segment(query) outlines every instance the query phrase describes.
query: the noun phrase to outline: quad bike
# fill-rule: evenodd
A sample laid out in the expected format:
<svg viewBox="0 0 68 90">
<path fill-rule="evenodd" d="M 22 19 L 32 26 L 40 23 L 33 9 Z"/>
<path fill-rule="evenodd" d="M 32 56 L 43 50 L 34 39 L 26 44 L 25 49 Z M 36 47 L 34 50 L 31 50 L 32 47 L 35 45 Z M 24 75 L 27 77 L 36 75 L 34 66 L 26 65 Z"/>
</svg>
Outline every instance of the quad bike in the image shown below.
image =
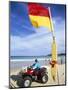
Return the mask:
<svg viewBox="0 0 68 90">
<path fill-rule="evenodd" d="M 41 67 L 43 68 L 37 69 L 32 69 L 31 66 L 26 68 L 28 69 L 26 70 L 25 68 L 23 72 L 22 70 L 19 74 L 22 76 L 22 87 L 30 87 L 33 80 L 36 81 L 40 81 L 42 83 L 46 83 L 48 81 L 47 68 Z"/>
</svg>

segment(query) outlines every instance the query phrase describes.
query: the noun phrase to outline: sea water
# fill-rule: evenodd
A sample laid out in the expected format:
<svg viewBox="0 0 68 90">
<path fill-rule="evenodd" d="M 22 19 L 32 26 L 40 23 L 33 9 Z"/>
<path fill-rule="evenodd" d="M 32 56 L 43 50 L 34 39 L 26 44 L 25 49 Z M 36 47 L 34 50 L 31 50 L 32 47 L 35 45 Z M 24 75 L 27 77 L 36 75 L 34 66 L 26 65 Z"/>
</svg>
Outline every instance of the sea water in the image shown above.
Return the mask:
<svg viewBox="0 0 68 90">
<path fill-rule="evenodd" d="M 48 57 L 42 56 L 37 56 L 39 57 L 31 56 L 14 56 L 10 57 L 10 69 L 12 70 L 17 69 L 21 69 L 22 67 L 26 67 L 32 65 L 35 61 L 36 58 L 39 62 L 41 66 L 45 66 L 49 65 L 51 60 L 51 56 L 46 56 Z M 64 64 L 65 62 L 65 55 L 61 55 L 63 56 L 58 56 L 58 61 L 57 59 L 58 63 L 59 64 Z"/>
</svg>

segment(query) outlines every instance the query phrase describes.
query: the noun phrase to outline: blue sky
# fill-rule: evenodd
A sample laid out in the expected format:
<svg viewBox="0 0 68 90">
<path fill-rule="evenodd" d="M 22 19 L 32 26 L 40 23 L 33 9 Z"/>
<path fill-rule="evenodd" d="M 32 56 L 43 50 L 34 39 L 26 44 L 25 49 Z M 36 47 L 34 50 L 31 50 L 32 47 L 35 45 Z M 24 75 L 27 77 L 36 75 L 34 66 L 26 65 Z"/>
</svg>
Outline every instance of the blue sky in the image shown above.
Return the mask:
<svg viewBox="0 0 68 90">
<path fill-rule="evenodd" d="M 13 56 L 35 56 L 46 55 L 51 54 L 52 37 L 52 33 L 49 32 L 48 29 L 49 28 L 43 27 L 36 28 L 32 26 L 28 16 L 28 7 L 27 3 L 19 2 L 10 2 L 10 55 Z M 44 4 L 40 4 L 41 6 L 46 7 L 50 7 L 52 16 L 52 19 L 54 26 L 55 33 L 57 46 L 57 52 L 60 53 L 65 53 L 65 7 L 64 5 Z"/>
</svg>

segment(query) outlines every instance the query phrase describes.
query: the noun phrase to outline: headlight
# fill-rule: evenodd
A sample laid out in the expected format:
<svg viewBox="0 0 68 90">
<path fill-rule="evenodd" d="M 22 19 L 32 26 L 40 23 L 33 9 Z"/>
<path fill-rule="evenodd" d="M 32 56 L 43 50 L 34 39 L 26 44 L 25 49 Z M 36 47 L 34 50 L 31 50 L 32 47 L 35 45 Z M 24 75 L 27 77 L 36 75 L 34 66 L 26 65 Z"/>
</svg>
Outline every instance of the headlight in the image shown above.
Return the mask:
<svg viewBox="0 0 68 90">
<path fill-rule="evenodd" d="M 25 67 L 23 68 L 22 69 L 23 74 L 24 73 L 27 72 L 27 68 Z"/>
</svg>

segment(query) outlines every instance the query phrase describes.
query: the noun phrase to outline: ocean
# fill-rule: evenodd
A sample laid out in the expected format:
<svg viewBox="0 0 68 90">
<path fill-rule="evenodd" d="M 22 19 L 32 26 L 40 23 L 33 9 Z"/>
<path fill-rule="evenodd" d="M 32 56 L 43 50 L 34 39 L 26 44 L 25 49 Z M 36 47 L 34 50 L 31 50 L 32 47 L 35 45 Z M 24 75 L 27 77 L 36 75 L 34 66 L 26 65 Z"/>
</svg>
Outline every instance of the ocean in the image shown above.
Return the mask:
<svg viewBox="0 0 68 90">
<path fill-rule="evenodd" d="M 35 57 L 31 56 L 25 56 L 27 57 L 19 56 L 12 56 L 14 57 L 10 57 L 10 70 L 21 69 L 22 67 L 26 67 L 32 65 L 34 62 L 36 58 L 39 62 L 41 66 L 45 66 L 46 64 L 46 66 L 49 65 L 51 58 L 51 56 L 47 56 L 47 57 L 42 56 L 38 57 L 40 56 L 37 57 L 33 56 Z M 58 56 L 58 64 L 64 64 L 65 62 L 65 55 L 60 55 L 62 56 Z"/>
</svg>

